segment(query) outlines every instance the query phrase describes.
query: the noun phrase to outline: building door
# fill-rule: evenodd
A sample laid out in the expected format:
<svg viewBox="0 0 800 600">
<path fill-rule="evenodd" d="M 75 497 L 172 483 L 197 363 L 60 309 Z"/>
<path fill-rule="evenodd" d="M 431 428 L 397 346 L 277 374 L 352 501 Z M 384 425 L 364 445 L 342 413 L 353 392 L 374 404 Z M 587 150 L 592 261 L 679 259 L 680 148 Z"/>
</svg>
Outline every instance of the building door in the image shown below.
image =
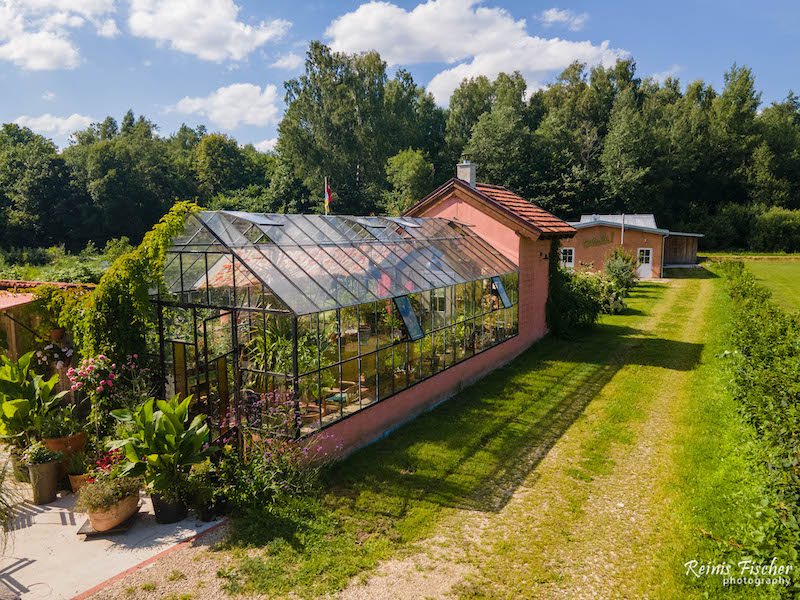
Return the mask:
<svg viewBox="0 0 800 600">
<path fill-rule="evenodd" d="M 652 278 L 652 248 L 638 248 L 638 259 L 637 276 L 640 278 Z"/>
</svg>

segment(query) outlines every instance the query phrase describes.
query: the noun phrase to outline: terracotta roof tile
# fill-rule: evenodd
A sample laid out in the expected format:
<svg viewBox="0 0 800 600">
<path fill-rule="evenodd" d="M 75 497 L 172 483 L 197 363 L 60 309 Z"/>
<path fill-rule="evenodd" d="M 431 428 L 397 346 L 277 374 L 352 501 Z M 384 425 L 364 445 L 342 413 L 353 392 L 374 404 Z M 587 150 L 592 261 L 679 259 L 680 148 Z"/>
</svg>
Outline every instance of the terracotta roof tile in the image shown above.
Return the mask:
<svg viewBox="0 0 800 600">
<path fill-rule="evenodd" d="M 541 230 L 545 238 L 549 235 L 573 234 L 577 232 L 574 227 L 545 210 L 501 186 L 480 183 L 476 183 L 476 190 Z"/>
</svg>

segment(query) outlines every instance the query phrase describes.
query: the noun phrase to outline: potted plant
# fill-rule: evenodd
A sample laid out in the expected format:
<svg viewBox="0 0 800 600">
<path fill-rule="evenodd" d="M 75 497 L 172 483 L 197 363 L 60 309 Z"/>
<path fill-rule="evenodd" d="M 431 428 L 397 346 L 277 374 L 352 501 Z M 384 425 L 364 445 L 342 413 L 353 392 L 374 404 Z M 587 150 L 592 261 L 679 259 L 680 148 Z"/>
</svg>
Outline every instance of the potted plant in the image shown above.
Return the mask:
<svg viewBox="0 0 800 600">
<path fill-rule="evenodd" d="M 63 457 L 63 453 L 59 451 L 51 451 L 42 443 L 37 441 L 30 445 L 25 451 L 23 456 L 29 470 L 29 476 L 33 491 L 33 503 L 38 505 L 47 504 L 55 500 L 56 496 L 59 472 L 59 462 Z"/>
<path fill-rule="evenodd" d="M 92 527 L 99 532 L 107 531 L 124 522 L 139 510 L 139 492 L 143 483 L 139 478 L 123 476 L 120 469 L 121 453 L 116 452 L 98 461 L 98 468 L 91 474 L 86 483 L 80 490 L 76 508 L 86 512 Z"/>
<path fill-rule="evenodd" d="M 82 451 L 71 454 L 67 462 L 67 470 L 72 491 L 76 493 L 87 483 L 88 477 L 88 468 L 86 456 Z"/>
<path fill-rule="evenodd" d="M 59 378 L 56 374 L 48 380 L 34 373 L 32 364 L 34 353 L 30 351 L 15 362 L 4 356 L 0 356 L 0 439 L 11 448 L 11 456 L 15 477 L 20 481 L 28 481 L 28 471 L 22 460 L 22 453 L 40 431 L 44 417 L 67 392 L 52 393 Z"/>
<path fill-rule="evenodd" d="M 126 461 L 120 472 L 132 476 L 143 476 L 152 498 L 156 519 L 158 523 L 170 523 L 183 519 L 186 514 L 185 496 L 190 466 L 204 462 L 216 449 L 206 445 L 209 429 L 205 422 L 205 415 L 197 415 L 187 427 L 189 416 L 188 411 L 192 395 L 181 401 L 177 395 L 169 401 L 151 399 L 134 411 L 127 409 L 116 410 L 111 413 L 120 422 L 134 424 L 135 430 L 132 436 L 112 443 L 111 448 L 123 450 Z"/>
<path fill-rule="evenodd" d="M 39 367 L 45 371 L 49 369 L 52 364 L 57 370 L 69 366 L 74 352 L 73 348 L 69 344 L 55 343 L 48 343 L 40 350 L 36 351 L 35 355 L 35 359 Z"/>
<path fill-rule="evenodd" d="M 82 452 L 85 447 L 87 437 L 86 432 L 82 430 L 82 424 L 73 416 L 75 405 L 69 405 L 65 407 L 60 407 L 48 413 L 42 421 L 42 442 L 51 450 L 64 452 L 67 456 Z"/>
</svg>

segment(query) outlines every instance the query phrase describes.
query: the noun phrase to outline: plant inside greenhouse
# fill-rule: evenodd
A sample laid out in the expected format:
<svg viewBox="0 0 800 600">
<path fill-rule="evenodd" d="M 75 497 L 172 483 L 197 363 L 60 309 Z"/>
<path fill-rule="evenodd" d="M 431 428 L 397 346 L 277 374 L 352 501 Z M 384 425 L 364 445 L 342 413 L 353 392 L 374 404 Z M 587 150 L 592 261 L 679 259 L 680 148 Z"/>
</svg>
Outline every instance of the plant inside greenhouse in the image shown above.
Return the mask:
<svg viewBox="0 0 800 600">
<path fill-rule="evenodd" d="M 233 211 L 205 211 L 187 215 L 183 233 L 176 237 L 166 255 L 165 292 L 155 290 L 152 298 L 158 327 L 149 340 L 151 353 L 160 359 L 166 397 L 194 395 L 195 409 L 209 415 L 218 435 L 236 425 L 227 417 L 233 412 L 241 417 L 267 393 L 292 393 L 302 436 L 310 434 L 390 397 L 518 334 L 518 267 L 459 221 L 442 218 L 404 218 L 242 213 Z"/>
</svg>

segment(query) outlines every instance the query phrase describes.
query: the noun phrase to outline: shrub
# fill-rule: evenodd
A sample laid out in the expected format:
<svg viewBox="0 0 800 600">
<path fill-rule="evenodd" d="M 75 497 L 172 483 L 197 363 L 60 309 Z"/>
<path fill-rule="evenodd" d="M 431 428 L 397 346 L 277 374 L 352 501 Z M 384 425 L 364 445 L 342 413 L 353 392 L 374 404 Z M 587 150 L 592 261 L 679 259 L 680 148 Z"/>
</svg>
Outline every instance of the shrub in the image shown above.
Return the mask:
<svg viewBox="0 0 800 600">
<path fill-rule="evenodd" d="M 64 258 L 68 255 L 65 249 L 65 245 L 63 244 L 53 246 L 47 249 L 48 259 L 49 262 L 55 262 Z"/>
<path fill-rule="evenodd" d="M 7 265 L 32 266 L 40 266 L 50 263 L 50 255 L 47 249 L 43 248 L 12 247 L 4 250 L 0 250 L 0 256 Z"/>
<path fill-rule="evenodd" d="M 259 508 L 272 503 L 284 501 L 288 498 L 308 495 L 316 488 L 322 471 L 328 466 L 332 458 L 325 452 L 319 436 L 312 441 L 297 438 L 296 433 L 301 423 L 291 394 L 270 393 L 254 397 L 249 406 L 243 406 L 242 415 L 229 414 L 226 420 L 230 424 L 235 423 L 245 431 L 245 461 L 231 445 L 224 446 L 214 467 L 219 484 L 215 492 L 216 500 L 224 499 L 240 510 Z"/>
<path fill-rule="evenodd" d="M 31 465 L 51 463 L 52 462 L 57 462 L 63 458 L 63 452 L 59 451 L 51 451 L 41 442 L 38 441 L 33 443 L 27 448 L 23 454 L 23 459 L 24 463 Z"/>
<path fill-rule="evenodd" d="M 82 452 L 75 452 L 70 455 L 67 464 L 67 470 L 69 475 L 78 476 L 86 474 L 88 470 L 87 456 Z"/>
<path fill-rule="evenodd" d="M 65 407 L 60 407 L 47 413 L 44 417 L 42 423 L 42 438 L 49 439 L 62 438 L 77 434 L 81 432 L 83 428 L 81 423 L 74 415 L 74 405 L 70 405 Z"/>
<path fill-rule="evenodd" d="M 634 256 L 623 249 L 618 247 L 606 257 L 604 268 L 605 275 L 612 281 L 614 285 L 623 295 L 627 295 L 636 283 L 636 260 Z"/>
<path fill-rule="evenodd" d="M 89 240 L 86 245 L 85 248 L 80 251 L 80 256 L 86 258 L 96 257 L 99 253 L 95 244 L 92 240 Z"/>
<path fill-rule="evenodd" d="M 589 327 L 593 325 L 602 311 L 602 302 L 598 286 L 599 279 L 595 276 L 579 271 L 570 272 L 551 261 L 550 288 L 546 306 L 546 317 L 547 325 L 551 332 L 557 335 L 568 335 L 573 329 Z"/>
<path fill-rule="evenodd" d="M 121 256 L 133 250 L 134 249 L 130 242 L 129 238 L 123 235 L 122 237 L 109 240 L 106 244 L 103 250 L 103 255 L 112 262 Z"/>
<path fill-rule="evenodd" d="M 749 247 L 752 225 L 758 211 L 757 207 L 739 205 L 731 203 L 723 206 L 716 213 L 707 217 L 702 224 L 702 230 L 705 235 L 700 241 L 703 248 L 718 250 L 731 249 L 744 249 Z"/>
<path fill-rule="evenodd" d="M 97 479 L 84 485 L 80 490 L 76 508 L 85 512 L 107 510 L 113 505 L 130 496 L 138 494 L 142 484 L 140 479 L 127 477 Z"/>
<path fill-rule="evenodd" d="M 790 210 L 778 207 L 772 207 L 756 215 L 753 223 L 749 246 L 751 250 L 763 252 L 800 252 L 800 210 Z"/>
<path fill-rule="evenodd" d="M 800 421 L 800 315 L 785 313 L 771 302 L 770 294 L 740 262 L 726 261 L 722 265 L 732 303 L 732 322 L 728 335 L 733 351 L 727 353 L 731 375 L 731 392 L 738 403 L 743 419 L 753 427 L 759 447 L 757 453 L 761 459 L 769 485 L 763 489 L 761 506 L 754 507 L 754 519 L 759 525 L 755 530 L 742 533 L 743 553 L 760 557 L 777 557 L 778 561 L 795 562 L 800 544 L 800 471 L 796 468 L 800 457 L 800 436 L 797 425 Z"/>
<path fill-rule="evenodd" d="M 594 283 L 601 306 L 601 313 L 606 314 L 619 314 L 623 312 L 626 307 L 624 299 L 627 292 L 622 289 L 611 279 L 604 275 L 586 273 L 586 277 L 593 277 L 597 280 Z"/>
<path fill-rule="evenodd" d="M 703 248 L 718 250 L 743 249 L 758 252 L 800 252 L 800 210 L 791 210 L 779 207 L 767 207 L 758 205 L 746 206 L 734 204 L 724 205 L 716 214 L 709 216 L 702 226 L 705 237 L 701 241 Z"/>
</svg>

